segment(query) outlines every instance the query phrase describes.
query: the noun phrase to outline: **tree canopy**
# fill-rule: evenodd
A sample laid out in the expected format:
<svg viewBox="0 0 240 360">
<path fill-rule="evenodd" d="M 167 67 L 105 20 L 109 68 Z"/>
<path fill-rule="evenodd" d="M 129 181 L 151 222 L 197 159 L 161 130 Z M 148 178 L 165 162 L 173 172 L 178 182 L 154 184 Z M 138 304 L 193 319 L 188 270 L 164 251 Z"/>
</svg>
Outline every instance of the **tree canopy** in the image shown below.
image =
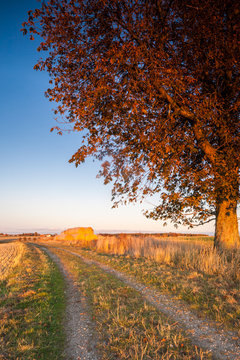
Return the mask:
<svg viewBox="0 0 240 360">
<path fill-rule="evenodd" d="M 176 224 L 195 225 L 216 219 L 216 245 L 229 243 L 230 246 L 239 244 L 238 224 L 236 210 L 239 199 L 239 160 L 240 138 L 239 99 L 239 21 L 240 7 L 238 1 L 226 0 L 137 0 L 50 0 L 38 9 L 29 12 L 28 20 L 23 25 L 24 34 L 29 32 L 32 40 L 36 34 L 43 39 L 37 50 L 46 52 L 46 57 L 36 64 L 35 69 L 47 70 L 51 76 L 50 87 L 46 93 L 50 100 L 59 103 L 55 113 L 65 117 L 66 128 L 75 131 L 84 131 L 83 142 L 70 161 L 78 166 L 89 154 L 103 161 L 100 174 L 104 176 L 105 183 L 113 182 L 113 199 L 115 204 L 121 201 L 135 201 L 150 195 L 159 195 L 159 203 L 145 215 L 156 219 L 171 220 Z"/>
</svg>

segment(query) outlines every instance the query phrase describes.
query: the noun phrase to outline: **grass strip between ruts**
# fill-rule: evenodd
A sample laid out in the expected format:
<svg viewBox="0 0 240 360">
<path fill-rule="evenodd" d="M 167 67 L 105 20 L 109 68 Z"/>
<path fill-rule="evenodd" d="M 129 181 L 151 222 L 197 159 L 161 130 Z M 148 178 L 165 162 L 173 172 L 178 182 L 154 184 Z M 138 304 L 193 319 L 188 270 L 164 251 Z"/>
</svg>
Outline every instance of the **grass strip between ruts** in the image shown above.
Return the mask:
<svg viewBox="0 0 240 360">
<path fill-rule="evenodd" d="M 170 323 L 166 317 L 144 301 L 139 293 L 123 283 L 118 279 L 93 265 L 88 265 L 75 256 L 60 250 L 52 249 L 61 259 L 71 272 L 75 274 L 82 292 L 87 296 L 90 306 L 90 311 L 92 318 L 95 323 L 99 339 L 99 349 L 102 355 L 101 359 L 107 360 L 116 359 L 128 359 L 135 360 L 139 359 L 170 360 L 211 359 L 210 355 L 205 353 L 200 349 L 192 345 L 183 332 L 176 328 L 176 324 Z"/>
<path fill-rule="evenodd" d="M 62 275 L 57 267 L 47 255 L 40 250 L 30 245 L 25 245 L 25 250 L 21 262 L 12 270 L 6 280 L 0 283 L 0 304 L 1 308 L 0 341 L 0 359 L 28 360 L 48 360 L 58 360 L 63 359 L 64 333 L 63 326 L 63 319 L 65 307 L 64 282 Z"/>
</svg>

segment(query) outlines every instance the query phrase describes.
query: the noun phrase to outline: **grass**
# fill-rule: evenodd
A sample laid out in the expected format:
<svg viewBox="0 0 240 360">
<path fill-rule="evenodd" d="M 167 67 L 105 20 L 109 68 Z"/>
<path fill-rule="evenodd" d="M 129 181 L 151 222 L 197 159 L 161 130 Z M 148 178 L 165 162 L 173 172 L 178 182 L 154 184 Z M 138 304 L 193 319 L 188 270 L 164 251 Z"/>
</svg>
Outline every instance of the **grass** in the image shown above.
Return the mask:
<svg viewBox="0 0 240 360">
<path fill-rule="evenodd" d="M 28 360 L 40 359 L 44 360 L 49 359 L 63 359 L 63 350 L 64 336 L 62 320 L 65 308 L 64 287 L 63 279 L 58 269 L 45 253 L 38 249 L 29 245 L 23 244 L 23 251 L 21 262 L 13 268 L 5 279 L 0 282 L 0 304 L 1 308 L 0 339 L 0 359 Z"/>
<path fill-rule="evenodd" d="M 159 290 L 173 295 L 187 302 L 202 315 L 220 322 L 227 328 L 240 332 L 240 251 L 219 253 L 215 250 L 205 240 L 205 244 L 196 240 L 183 242 L 182 239 L 159 240 L 155 239 L 135 239 L 135 244 L 131 235 L 127 239 L 126 235 L 122 240 L 116 237 L 106 237 L 105 240 L 101 237 L 99 241 L 94 243 L 94 247 L 90 248 L 72 247 L 73 251 L 80 252 L 87 257 L 93 258 L 123 272 L 132 275 L 142 282 Z"/>
<path fill-rule="evenodd" d="M 153 307 L 144 302 L 140 294 L 126 285 L 118 279 L 93 265 L 87 265 L 78 258 L 60 250 L 56 250 L 51 246 L 51 250 L 55 252 L 75 275 L 77 277 L 81 292 L 87 296 L 90 306 L 90 311 L 92 319 L 95 323 L 99 341 L 99 348 L 101 355 L 101 359 L 105 360 L 118 359 L 145 360 L 149 359 L 160 360 L 177 360 L 210 359 L 211 357 L 200 349 L 192 345 L 182 332 L 177 329 L 175 324 L 170 323 L 166 317 L 164 316 Z"/>
</svg>

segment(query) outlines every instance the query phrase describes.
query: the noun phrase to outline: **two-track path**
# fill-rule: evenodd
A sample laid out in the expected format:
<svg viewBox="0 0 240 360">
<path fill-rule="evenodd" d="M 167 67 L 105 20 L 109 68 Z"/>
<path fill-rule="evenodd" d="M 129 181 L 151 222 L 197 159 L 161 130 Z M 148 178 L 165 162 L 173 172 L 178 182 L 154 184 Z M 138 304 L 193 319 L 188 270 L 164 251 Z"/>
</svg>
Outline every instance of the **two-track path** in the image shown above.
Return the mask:
<svg viewBox="0 0 240 360">
<path fill-rule="evenodd" d="M 150 288 L 145 285 L 138 282 L 132 277 L 95 260 L 86 258 L 79 254 L 63 248 L 55 247 L 55 249 L 64 251 L 79 258 L 88 264 L 93 264 L 105 271 L 115 276 L 125 283 L 139 292 L 145 300 L 154 306 L 160 311 L 169 317 L 173 321 L 178 323 L 179 328 L 183 328 L 190 339 L 191 339 L 192 343 L 200 347 L 204 350 L 211 352 L 214 359 L 219 360 L 240 360 L 240 339 L 236 333 L 224 330 L 218 322 L 202 319 L 200 319 L 196 314 L 191 311 L 187 305 L 180 301 L 174 299 L 170 296 L 163 294 L 156 290 Z M 48 254 L 61 266 L 60 261 L 56 255 L 47 250 Z M 96 357 L 79 357 L 79 359 L 96 359 Z M 71 288 L 70 290 L 70 298 L 74 292 Z M 74 329 L 74 324 L 71 325 L 71 320 L 69 324 Z M 79 318 L 79 323 L 83 320 L 84 322 L 84 319 Z M 71 308 L 69 308 L 68 313 L 72 312 Z M 69 298 L 69 302 L 74 301 Z"/>
<path fill-rule="evenodd" d="M 65 324 L 66 340 L 64 356 L 68 360 L 98 360 L 99 356 L 96 347 L 96 335 L 94 331 L 93 326 L 89 317 L 88 312 L 86 298 L 81 293 L 78 288 L 77 283 L 73 275 L 69 271 L 59 257 L 45 247 L 40 246 L 58 266 L 65 280 L 66 286 L 66 307 Z"/>
</svg>

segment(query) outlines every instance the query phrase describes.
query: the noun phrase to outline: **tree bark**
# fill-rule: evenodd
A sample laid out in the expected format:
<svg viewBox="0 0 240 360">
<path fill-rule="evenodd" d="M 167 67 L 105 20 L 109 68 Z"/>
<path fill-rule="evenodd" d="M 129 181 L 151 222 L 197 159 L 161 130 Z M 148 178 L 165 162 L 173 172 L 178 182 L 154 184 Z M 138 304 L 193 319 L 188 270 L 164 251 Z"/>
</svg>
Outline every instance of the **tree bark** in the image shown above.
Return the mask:
<svg viewBox="0 0 240 360">
<path fill-rule="evenodd" d="M 230 201 L 232 200 L 223 200 L 217 204 L 216 211 L 215 237 L 214 242 L 214 247 L 221 249 L 228 249 L 240 247 L 240 242 L 238 226 L 237 211 L 237 200 Z"/>
</svg>

